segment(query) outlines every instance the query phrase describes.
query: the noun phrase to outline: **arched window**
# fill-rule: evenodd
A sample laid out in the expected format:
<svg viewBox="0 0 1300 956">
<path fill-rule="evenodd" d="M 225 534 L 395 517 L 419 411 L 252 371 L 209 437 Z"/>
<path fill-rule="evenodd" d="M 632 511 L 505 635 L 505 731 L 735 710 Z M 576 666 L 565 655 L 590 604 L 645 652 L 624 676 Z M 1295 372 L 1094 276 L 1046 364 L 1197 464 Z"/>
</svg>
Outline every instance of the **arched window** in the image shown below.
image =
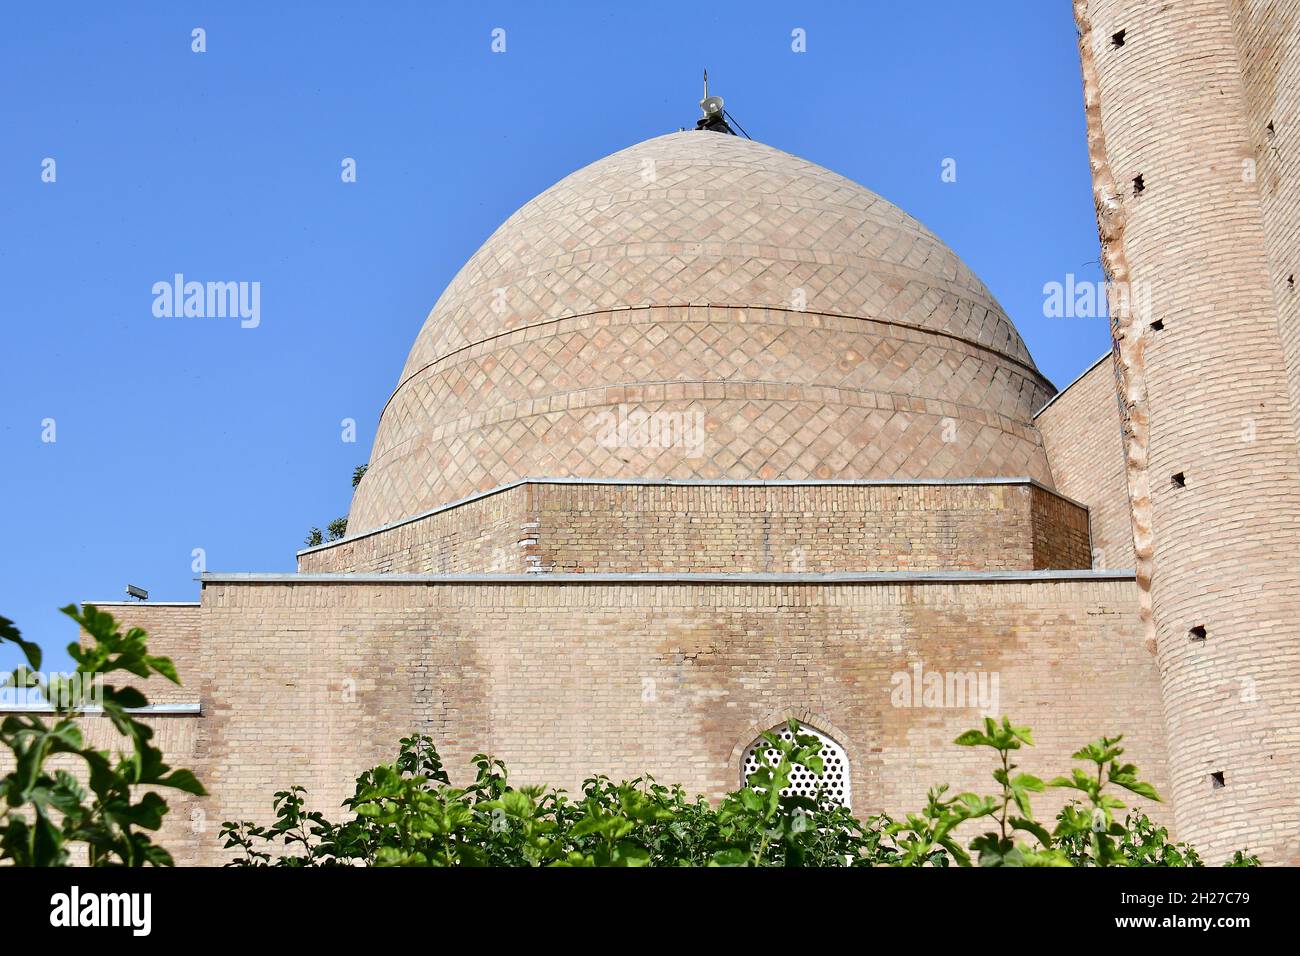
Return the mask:
<svg viewBox="0 0 1300 956">
<path fill-rule="evenodd" d="M 815 798 L 820 785 L 823 804 L 851 806 L 851 791 L 849 762 L 846 752 L 836 741 L 812 727 L 800 725 L 801 733 L 813 736 L 822 742 L 821 755 L 825 772 L 819 777 L 803 765 L 795 764 L 792 771 L 790 785 L 782 790 L 782 796 L 798 795 Z M 776 763 L 778 753 L 761 736 L 746 749 L 742 764 L 741 785 L 744 786 L 750 775 L 759 768 L 764 752 L 768 763 Z M 792 740 L 793 736 L 786 725 L 779 725 L 771 730 L 786 741 Z"/>
</svg>

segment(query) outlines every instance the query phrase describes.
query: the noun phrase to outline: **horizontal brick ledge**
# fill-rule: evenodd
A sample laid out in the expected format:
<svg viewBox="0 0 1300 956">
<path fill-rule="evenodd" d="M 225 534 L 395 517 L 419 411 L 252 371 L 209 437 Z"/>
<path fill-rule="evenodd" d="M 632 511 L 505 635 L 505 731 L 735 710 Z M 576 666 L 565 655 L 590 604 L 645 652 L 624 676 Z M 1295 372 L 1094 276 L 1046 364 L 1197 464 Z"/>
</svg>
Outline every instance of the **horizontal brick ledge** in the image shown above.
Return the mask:
<svg viewBox="0 0 1300 956">
<path fill-rule="evenodd" d="M 301 573 L 211 572 L 199 576 L 202 584 L 240 583 L 249 584 L 342 584 L 563 585 L 647 585 L 670 584 L 705 585 L 822 585 L 826 584 L 1003 583 L 1134 580 L 1135 572 L 1130 569 L 1102 569 L 1098 570 L 833 572 L 829 573 L 535 573 L 521 574 Z"/>
</svg>

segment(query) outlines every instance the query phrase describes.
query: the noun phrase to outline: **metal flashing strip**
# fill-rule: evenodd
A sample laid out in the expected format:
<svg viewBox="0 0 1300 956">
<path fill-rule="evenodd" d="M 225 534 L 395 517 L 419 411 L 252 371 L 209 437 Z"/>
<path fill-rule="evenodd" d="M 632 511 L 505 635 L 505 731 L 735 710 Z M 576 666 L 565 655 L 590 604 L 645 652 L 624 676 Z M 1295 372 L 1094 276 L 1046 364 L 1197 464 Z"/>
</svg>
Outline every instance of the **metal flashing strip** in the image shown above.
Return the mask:
<svg viewBox="0 0 1300 956">
<path fill-rule="evenodd" d="M 255 584 L 432 584 L 537 585 L 645 585 L 668 584 L 705 585 L 796 585 L 982 583 L 1033 583 L 1065 581 L 1135 580 L 1133 569 L 1079 569 L 1075 570 L 979 571 L 922 571 L 779 573 L 740 572 L 728 573 L 674 573 L 652 572 L 609 573 L 427 574 L 399 573 L 307 573 L 207 572 L 200 577 L 203 584 L 238 583 Z"/>
<path fill-rule="evenodd" d="M 199 607 L 201 602 L 194 601 L 190 602 L 178 601 L 173 602 L 157 601 L 114 600 L 106 601 L 85 600 L 78 602 L 81 606 L 92 605 L 99 607 Z"/>
<path fill-rule="evenodd" d="M 126 713 L 145 715 L 202 715 L 201 703 L 154 704 L 136 708 L 126 708 Z M 55 713 L 55 708 L 49 704 L 0 704 L 0 713 L 29 713 L 38 714 Z M 102 705 L 75 709 L 74 713 L 91 714 L 103 714 Z"/>
<path fill-rule="evenodd" d="M 1113 352 L 1107 351 L 1065 386 L 1057 392 L 1041 407 L 1030 418 L 1035 419 L 1071 388 L 1090 373 L 1106 359 L 1112 356 Z"/>
</svg>

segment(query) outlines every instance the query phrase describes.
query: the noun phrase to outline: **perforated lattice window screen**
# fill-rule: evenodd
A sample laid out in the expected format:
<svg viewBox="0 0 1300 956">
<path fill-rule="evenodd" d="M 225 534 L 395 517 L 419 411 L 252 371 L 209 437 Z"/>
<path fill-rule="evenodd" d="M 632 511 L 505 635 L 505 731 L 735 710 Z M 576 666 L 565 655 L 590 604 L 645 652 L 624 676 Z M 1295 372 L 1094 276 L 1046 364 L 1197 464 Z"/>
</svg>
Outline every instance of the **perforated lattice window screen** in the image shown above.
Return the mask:
<svg viewBox="0 0 1300 956">
<path fill-rule="evenodd" d="M 822 742 L 821 755 L 824 765 L 824 774 L 818 778 L 810 769 L 794 764 L 790 786 L 781 790 L 784 796 L 797 795 L 815 798 L 820 783 L 823 804 L 851 806 L 849 762 L 844 749 L 832 739 L 813 728 L 802 725 L 801 732 L 816 737 Z M 743 763 L 741 784 L 744 785 L 751 773 L 758 769 L 764 753 L 769 764 L 775 764 L 779 755 L 761 737 L 747 749 Z M 787 727 L 773 728 L 783 740 L 792 740 L 793 736 Z"/>
</svg>

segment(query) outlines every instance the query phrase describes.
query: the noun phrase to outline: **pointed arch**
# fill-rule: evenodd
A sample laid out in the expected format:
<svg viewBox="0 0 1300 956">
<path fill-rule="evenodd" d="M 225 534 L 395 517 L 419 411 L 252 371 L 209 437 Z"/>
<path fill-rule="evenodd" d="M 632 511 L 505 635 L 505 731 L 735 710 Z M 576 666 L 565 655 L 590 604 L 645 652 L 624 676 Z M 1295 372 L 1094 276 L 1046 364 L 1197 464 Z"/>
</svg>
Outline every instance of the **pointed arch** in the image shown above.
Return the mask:
<svg viewBox="0 0 1300 956">
<path fill-rule="evenodd" d="M 799 732 L 816 737 L 822 744 L 820 755 L 823 761 L 823 772 L 820 776 L 800 764 L 794 764 L 790 785 L 781 791 L 784 796 L 798 795 L 816 799 L 819 790 L 823 804 L 852 807 L 851 769 L 848 752 L 840 743 L 828 734 L 797 718 Z M 756 734 L 742 752 L 739 769 L 740 785 L 744 786 L 748 778 L 764 761 L 765 757 L 776 757 L 776 751 L 772 749 L 761 732 Z M 794 739 L 785 721 L 768 728 L 772 732 L 786 740 Z"/>
</svg>

